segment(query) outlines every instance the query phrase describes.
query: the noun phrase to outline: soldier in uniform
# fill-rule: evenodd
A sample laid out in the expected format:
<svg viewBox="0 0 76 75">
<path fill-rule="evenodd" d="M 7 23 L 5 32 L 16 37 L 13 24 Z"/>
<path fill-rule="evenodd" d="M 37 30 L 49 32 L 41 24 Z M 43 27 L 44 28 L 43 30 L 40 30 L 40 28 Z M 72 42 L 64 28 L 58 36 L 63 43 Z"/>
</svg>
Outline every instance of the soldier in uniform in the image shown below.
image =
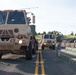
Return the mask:
<svg viewBox="0 0 76 75">
<path fill-rule="evenodd" d="M 36 54 L 36 50 L 38 50 L 38 42 L 34 36 L 31 37 L 32 47 L 32 53 L 35 54 Z"/>
<path fill-rule="evenodd" d="M 56 54 L 59 58 L 61 56 L 60 52 L 61 54 L 61 46 L 62 40 L 62 36 L 58 35 L 56 39 L 56 43 L 57 41 L 56 46 Z"/>
</svg>

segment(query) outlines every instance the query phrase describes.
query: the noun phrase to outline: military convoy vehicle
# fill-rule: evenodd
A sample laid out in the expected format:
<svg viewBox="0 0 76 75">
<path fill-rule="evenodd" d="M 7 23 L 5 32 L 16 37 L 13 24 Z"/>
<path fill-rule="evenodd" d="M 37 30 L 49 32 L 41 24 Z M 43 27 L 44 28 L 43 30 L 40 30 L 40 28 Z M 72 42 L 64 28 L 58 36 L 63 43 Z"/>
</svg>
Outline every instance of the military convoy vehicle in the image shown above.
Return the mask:
<svg viewBox="0 0 76 75">
<path fill-rule="evenodd" d="M 27 17 L 28 12 L 27 12 L 24 10 L 4 10 L 0 11 L 0 60 L 2 56 L 2 55 L 8 53 L 24 54 L 25 54 L 26 59 L 27 59 L 31 60 L 32 58 L 32 45 L 31 38 L 32 34 L 31 29 L 29 25 L 30 21 L 30 17 Z M 33 19 L 32 20 L 34 24 L 35 21 L 35 16 L 32 12 L 31 14 Z"/>
<path fill-rule="evenodd" d="M 56 37 L 52 34 L 43 34 L 42 39 L 42 49 L 43 51 L 45 47 L 51 48 L 55 49 L 56 41 Z"/>
</svg>

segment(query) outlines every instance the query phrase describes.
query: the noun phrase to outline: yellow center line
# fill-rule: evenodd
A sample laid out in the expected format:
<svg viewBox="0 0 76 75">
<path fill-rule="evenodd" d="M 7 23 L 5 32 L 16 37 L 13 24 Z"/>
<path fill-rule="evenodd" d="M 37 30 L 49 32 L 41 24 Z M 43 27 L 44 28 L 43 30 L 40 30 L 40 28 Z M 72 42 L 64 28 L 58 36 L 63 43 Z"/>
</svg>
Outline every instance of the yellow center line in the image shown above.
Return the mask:
<svg viewBox="0 0 76 75">
<path fill-rule="evenodd" d="M 41 60 L 40 62 L 41 66 L 42 75 L 45 75 L 44 64 L 44 62 L 42 58 L 42 52 L 40 52 L 40 56 Z"/>
<path fill-rule="evenodd" d="M 39 62 L 37 60 L 36 63 L 35 71 L 34 75 L 38 75 L 38 68 Z"/>
<path fill-rule="evenodd" d="M 38 75 L 38 70 L 39 60 L 38 62 L 39 56 L 39 52 L 37 53 L 37 57 L 36 64 L 35 71 L 34 75 Z"/>
<path fill-rule="evenodd" d="M 38 66 L 41 65 L 41 73 L 42 75 L 45 75 L 45 70 L 44 70 L 44 62 L 42 58 L 42 52 L 41 52 L 41 49 L 39 49 L 37 54 L 37 59 L 36 59 L 36 67 L 35 67 L 35 72 L 34 75 L 40 75 L 38 74 Z M 41 58 L 39 59 L 39 57 Z M 40 53 L 40 56 L 39 56 Z M 39 61 L 40 60 L 40 61 Z"/>
<path fill-rule="evenodd" d="M 44 65 L 42 63 L 41 67 L 42 71 L 42 75 L 45 75 Z"/>
</svg>

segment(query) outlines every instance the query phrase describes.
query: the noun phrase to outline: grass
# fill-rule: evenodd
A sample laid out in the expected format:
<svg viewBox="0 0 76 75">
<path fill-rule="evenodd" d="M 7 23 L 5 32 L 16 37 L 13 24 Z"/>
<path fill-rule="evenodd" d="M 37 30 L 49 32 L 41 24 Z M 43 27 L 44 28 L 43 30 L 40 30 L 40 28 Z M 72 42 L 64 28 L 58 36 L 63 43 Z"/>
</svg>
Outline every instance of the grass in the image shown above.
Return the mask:
<svg viewBox="0 0 76 75">
<path fill-rule="evenodd" d="M 74 35 L 67 35 L 63 37 L 67 39 L 72 38 L 76 38 L 76 36 Z"/>
<path fill-rule="evenodd" d="M 64 37 L 65 39 L 76 38 L 76 36 L 74 35 L 65 35 Z M 35 36 L 37 40 L 41 40 L 42 38 L 42 34 L 39 34 Z"/>
</svg>

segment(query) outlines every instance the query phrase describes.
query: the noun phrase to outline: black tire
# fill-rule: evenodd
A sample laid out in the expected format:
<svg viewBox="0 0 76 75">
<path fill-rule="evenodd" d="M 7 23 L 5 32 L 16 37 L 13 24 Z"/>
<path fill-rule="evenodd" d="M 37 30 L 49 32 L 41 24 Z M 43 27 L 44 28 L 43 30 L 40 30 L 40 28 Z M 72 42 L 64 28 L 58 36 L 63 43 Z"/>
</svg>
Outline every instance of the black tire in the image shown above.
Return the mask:
<svg viewBox="0 0 76 75">
<path fill-rule="evenodd" d="M 35 55 L 36 53 L 36 49 L 34 49 L 36 48 L 32 49 L 32 54 Z"/>
<path fill-rule="evenodd" d="M 13 52 L 11 52 L 11 54 L 16 54 Z"/>
<path fill-rule="evenodd" d="M 50 50 L 52 47 L 49 47 Z"/>
<path fill-rule="evenodd" d="M 53 50 L 55 50 L 55 45 L 53 45 Z"/>
<path fill-rule="evenodd" d="M 30 41 L 28 48 L 27 46 L 26 49 L 26 58 L 27 60 L 31 60 L 32 58 L 32 45 Z"/>
<path fill-rule="evenodd" d="M 0 56 L 0 60 L 2 56 L 2 55 L 1 53 Z"/>
<path fill-rule="evenodd" d="M 44 45 L 42 45 L 42 50 L 44 50 Z"/>
</svg>

